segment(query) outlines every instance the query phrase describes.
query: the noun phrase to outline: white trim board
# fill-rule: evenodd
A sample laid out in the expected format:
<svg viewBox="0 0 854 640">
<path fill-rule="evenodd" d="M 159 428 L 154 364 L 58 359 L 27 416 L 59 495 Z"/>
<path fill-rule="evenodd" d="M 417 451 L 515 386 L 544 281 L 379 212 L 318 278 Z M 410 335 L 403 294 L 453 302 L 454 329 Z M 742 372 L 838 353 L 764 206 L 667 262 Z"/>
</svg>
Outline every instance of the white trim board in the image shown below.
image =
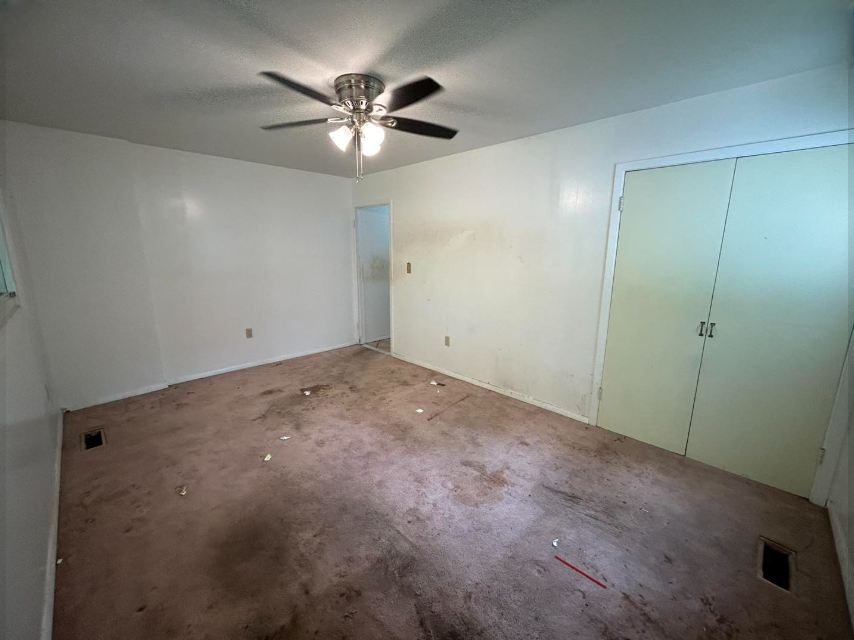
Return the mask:
<svg viewBox="0 0 854 640">
<path fill-rule="evenodd" d="M 82 405 L 71 405 L 63 408 L 68 411 L 74 411 L 101 405 L 162 390 L 167 388 L 169 384 L 163 383 L 158 383 L 134 389 L 129 391 L 102 397 L 91 403 Z"/>
<path fill-rule="evenodd" d="M 51 519 L 46 552 L 45 580 L 43 602 L 42 620 L 40 630 L 40 640 L 52 640 L 52 629 L 58 548 L 58 531 L 61 464 L 61 456 L 63 440 L 63 415 L 62 411 L 57 411 L 57 417 L 54 474 L 54 487 L 51 505 Z"/>
<path fill-rule="evenodd" d="M 165 388 L 169 385 L 177 384 L 205 378 L 227 373 L 255 367 L 289 360 L 357 345 L 357 342 L 348 342 L 342 344 L 331 346 L 300 352 L 268 358 L 199 373 L 186 376 L 181 376 L 169 380 L 167 385 L 160 388 Z"/>
<path fill-rule="evenodd" d="M 834 508 L 834 504 L 831 500 L 828 505 L 829 520 L 841 570 L 845 593 L 848 605 L 849 615 L 854 627 L 854 583 L 852 583 L 852 574 L 848 549 L 847 539 L 844 532 L 844 527 L 840 521 L 838 511 Z"/>
<path fill-rule="evenodd" d="M 620 200 L 623 194 L 626 172 L 726 159 L 752 156 L 847 144 L 851 143 L 854 129 L 849 129 L 811 135 L 755 143 L 621 163 L 616 165 L 613 185 L 604 273 L 601 296 L 599 320 L 589 410 L 589 424 L 598 425 L 599 402 L 598 391 L 602 384 L 609 318 L 616 261 L 620 219 Z"/>
<path fill-rule="evenodd" d="M 340 344 L 311 350 L 272 357 L 222 368 L 169 379 L 164 383 L 160 383 L 136 389 L 131 391 L 100 399 L 93 404 L 65 409 L 70 411 L 81 409 L 139 396 L 166 389 L 171 385 L 192 381 L 231 372 L 316 354 L 357 345 L 357 342 L 348 342 Z"/>
<path fill-rule="evenodd" d="M 813 485 L 809 498 L 810 502 L 822 507 L 826 506 L 839 461 L 841 456 L 846 453 L 843 449 L 845 438 L 848 432 L 849 404 L 849 373 L 850 367 L 852 339 L 849 337 L 849 343 L 829 422 L 822 447 L 824 451 L 821 461 L 817 467 Z"/>
<path fill-rule="evenodd" d="M 361 328 L 362 324 L 361 317 L 360 288 L 358 271 L 359 267 L 358 262 L 358 248 L 357 225 L 358 227 L 357 207 L 352 208 L 351 225 L 351 282 L 352 304 L 352 316 L 355 339 L 357 343 L 361 344 Z"/>
<path fill-rule="evenodd" d="M 357 330 L 357 339 L 360 345 L 365 343 L 365 323 L 364 296 L 364 285 L 362 280 L 361 267 L 361 258 L 359 248 L 359 210 L 364 207 L 356 207 L 354 210 L 354 232 L 353 236 L 354 244 L 355 266 L 356 290 Z"/>
<path fill-rule="evenodd" d="M 584 424 L 589 424 L 588 418 L 551 404 L 540 401 L 530 396 L 504 388 L 442 368 L 431 365 L 425 362 L 392 352 L 391 356 L 401 360 L 444 375 L 472 384 L 547 410 L 575 420 Z"/>
</svg>

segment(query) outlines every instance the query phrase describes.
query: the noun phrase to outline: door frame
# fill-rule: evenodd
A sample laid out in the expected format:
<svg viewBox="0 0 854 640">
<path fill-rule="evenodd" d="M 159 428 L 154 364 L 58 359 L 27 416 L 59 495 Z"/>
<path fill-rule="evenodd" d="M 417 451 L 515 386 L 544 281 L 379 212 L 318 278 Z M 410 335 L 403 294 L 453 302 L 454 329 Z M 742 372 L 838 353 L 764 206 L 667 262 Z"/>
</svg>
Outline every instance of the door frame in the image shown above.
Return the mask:
<svg viewBox="0 0 854 640">
<path fill-rule="evenodd" d="M 621 212 L 620 207 L 627 172 L 736 158 L 770 154 L 854 143 L 854 128 L 835 131 L 754 143 L 619 163 L 615 167 L 603 279 L 601 293 L 599 319 L 588 416 L 590 424 L 598 426 L 600 400 L 599 396 L 604 372 L 605 353 L 615 270 Z M 838 433 L 825 435 L 825 442 L 838 439 Z M 827 496 L 815 496 L 823 506 Z M 831 421 L 830 428 L 838 428 L 837 422 Z M 823 470 L 820 464 L 818 474 Z"/>
<path fill-rule="evenodd" d="M 394 304 L 394 293 L 392 285 L 393 277 L 393 218 L 391 197 L 383 201 L 354 205 L 353 212 L 353 231 L 352 236 L 353 250 L 354 314 L 356 325 L 357 343 L 372 349 L 375 348 L 365 342 L 364 300 L 363 293 L 363 286 L 359 263 L 358 224 L 358 210 L 367 208 L 384 206 L 388 207 L 389 227 L 389 315 L 389 339 L 390 343 L 389 352 L 394 355 L 394 316 L 393 312 Z"/>
</svg>

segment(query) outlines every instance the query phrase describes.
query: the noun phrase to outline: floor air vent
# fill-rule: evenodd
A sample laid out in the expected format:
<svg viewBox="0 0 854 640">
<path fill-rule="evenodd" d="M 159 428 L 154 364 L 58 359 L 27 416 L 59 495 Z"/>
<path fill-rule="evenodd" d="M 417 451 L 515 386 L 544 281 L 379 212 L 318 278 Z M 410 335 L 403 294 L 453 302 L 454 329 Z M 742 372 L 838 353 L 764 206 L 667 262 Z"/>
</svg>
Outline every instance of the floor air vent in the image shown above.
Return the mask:
<svg viewBox="0 0 854 640">
<path fill-rule="evenodd" d="M 103 429 L 98 430 L 82 434 L 81 439 L 83 450 L 87 450 L 102 446 L 106 441 L 105 434 Z"/>
<path fill-rule="evenodd" d="M 759 576 L 766 581 L 786 591 L 792 591 L 794 561 L 794 552 L 779 544 L 764 538 L 760 538 L 759 553 Z"/>
</svg>

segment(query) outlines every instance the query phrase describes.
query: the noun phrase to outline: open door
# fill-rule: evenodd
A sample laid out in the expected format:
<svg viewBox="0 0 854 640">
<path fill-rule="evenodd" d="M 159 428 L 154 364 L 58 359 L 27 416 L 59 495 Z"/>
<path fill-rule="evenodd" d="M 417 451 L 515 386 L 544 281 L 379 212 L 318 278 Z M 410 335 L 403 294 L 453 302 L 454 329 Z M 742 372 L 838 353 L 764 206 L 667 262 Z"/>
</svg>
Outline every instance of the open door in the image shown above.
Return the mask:
<svg viewBox="0 0 854 640">
<path fill-rule="evenodd" d="M 356 208 L 356 229 L 357 269 L 359 300 L 359 342 L 390 353 L 390 212 L 388 204 Z"/>
</svg>

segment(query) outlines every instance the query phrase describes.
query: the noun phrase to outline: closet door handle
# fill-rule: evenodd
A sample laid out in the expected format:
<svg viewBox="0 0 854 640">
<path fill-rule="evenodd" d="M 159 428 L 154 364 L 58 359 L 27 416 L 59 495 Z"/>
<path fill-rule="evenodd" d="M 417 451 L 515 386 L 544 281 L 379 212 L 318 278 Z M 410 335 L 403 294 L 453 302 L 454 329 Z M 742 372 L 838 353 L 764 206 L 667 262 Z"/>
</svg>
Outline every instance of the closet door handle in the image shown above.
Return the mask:
<svg viewBox="0 0 854 640">
<path fill-rule="evenodd" d="M 698 336 L 700 336 L 701 337 L 705 335 L 705 326 L 706 322 L 705 321 L 701 321 Z"/>
<path fill-rule="evenodd" d="M 713 333 L 715 326 L 716 323 L 713 322 L 709 324 L 708 334 L 708 338 L 712 338 L 714 337 Z"/>
</svg>

